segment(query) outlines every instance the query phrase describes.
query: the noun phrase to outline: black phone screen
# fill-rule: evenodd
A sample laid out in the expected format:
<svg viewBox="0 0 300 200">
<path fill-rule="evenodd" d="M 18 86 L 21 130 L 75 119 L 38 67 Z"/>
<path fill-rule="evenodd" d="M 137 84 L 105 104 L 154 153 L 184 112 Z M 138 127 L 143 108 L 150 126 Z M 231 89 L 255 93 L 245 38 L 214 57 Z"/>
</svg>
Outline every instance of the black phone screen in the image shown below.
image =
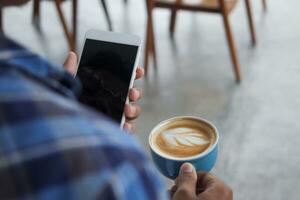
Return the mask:
<svg viewBox="0 0 300 200">
<path fill-rule="evenodd" d="M 82 92 L 79 97 L 79 101 L 101 112 L 118 123 L 121 123 L 124 109 L 127 97 L 138 49 L 138 46 L 128 45 L 96 40 L 87 39 L 84 46 L 77 74 L 77 77 L 82 81 Z"/>
</svg>

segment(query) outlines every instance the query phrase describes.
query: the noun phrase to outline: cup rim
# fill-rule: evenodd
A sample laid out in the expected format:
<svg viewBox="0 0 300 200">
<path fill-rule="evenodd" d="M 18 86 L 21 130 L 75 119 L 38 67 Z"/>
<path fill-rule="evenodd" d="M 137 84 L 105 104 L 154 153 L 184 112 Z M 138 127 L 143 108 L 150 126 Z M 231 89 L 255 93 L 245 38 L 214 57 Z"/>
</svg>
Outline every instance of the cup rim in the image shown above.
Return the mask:
<svg viewBox="0 0 300 200">
<path fill-rule="evenodd" d="M 204 157 L 205 156 L 214 150 L 218 144 L 219 140 L 219 133 L 217 129 L 214 124 L 213 124 L 209 121 L 200 117 L 194 116 L 176 116 L 163 121 L 156 125 L 151 131 L 148 137 L 148 143 L 150 147 L 150 149 L 160 156 L 164 158 L 165 158 L 176 161 L 189 161 Z M 151 143 L 151 138 L 155 131 L 163 125 L 171 121 L 177 120 L 179 119 L 191 119 L 201 121 L 209 125 L 214 130 L 216 137 L 216 139 L 213 145 L 209 148 L 199 154 L 192 156 L 181 158 L 174 157 L 167 155 L 163 154 L 163 155 L 154 148 L 153 147 Z"/>
</svg>

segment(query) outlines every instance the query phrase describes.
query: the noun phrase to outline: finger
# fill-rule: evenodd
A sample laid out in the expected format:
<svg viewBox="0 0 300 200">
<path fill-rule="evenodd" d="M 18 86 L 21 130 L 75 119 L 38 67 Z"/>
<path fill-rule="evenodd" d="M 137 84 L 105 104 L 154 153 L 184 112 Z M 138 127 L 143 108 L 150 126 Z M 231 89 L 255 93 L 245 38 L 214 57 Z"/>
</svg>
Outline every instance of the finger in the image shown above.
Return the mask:
<svg viewBox="0 0 300 200">
<path fill-rule="evenodd" d="M 199 188 L 197 187 L 196 189 L 196 193 L 197 195 L 205 191 L 205 189 L 200 187 Z"/>
<path fill-rule="evenodd" d="M 174 194 L 174 198 L 177 199 L 187 199 L 194 198 L 196 195 L 196 191 L 197 175 L 195 169 L 192 164 L 188 163 L 184 163 L 181 167 L 180 170 L 179 175 L 176 180 L 176 184 L 177 188 L 176 192 Z"/>
<path fill-rule="evenodd" d="M 136 80 L 142 78 L 144 75 L 144 69 L 140 67 L 138 67 L 136 71 L 136 77 L 135 78 Z"/>
<path fill-rule="evenodd" d="M 140 115 L 141 109 L 137 104 L 130 103 L 132 104 L 126 104 L 125 107 L 124 111 L 127 122 L 129 120 L 133 120 L 137 118 Z"/>
<path fill-rule="evenodd" d="M 197 175 L 198 178 L 197 183 L 197 187 L 200 188 L 204 189 L 204 190 L 210 187 L 219 182 L 221 182 L 217 177 L 212 175 L 211 173 L 203 172 L 198 172 Z"/>
<path fill-rule="evenodd" d="M 175 184 L 169 191 L 169 192 L 171 199 L 172 199 L 174 195 L 177 190 L 177 186 Z"/>
<path fill-rule="evenodd" d="M 206 199 L 210 197 L 214 197 L 214 199 L 221 199 L 232 200 L 233 198 L 233 193 L 230 187 L 229 187 L 219 179 L 215 176 L 209 173 L 204 173 L 203 172 L 196 174 L 198 175 L 197 190 L 199 190 L 197 194 L 198 194 L 198 198 L 202 199 Z"/>
<path fill-rule="evenodd" d="M 131 88 L 129 92 L 129 97 L 130 101 L 137 101 L 142 97 L 142 93 L 141 89 L 137 88 Z"/>
<path fill-rule="evenodd" d="M 130 123 L 126 122 L 125 121 L 124 128 L 126 131 L 131 131 L 132 125 Z"/>
<path fill-rule="evenodd" d="M 130 133 L 135 133 L 136 131 L 137 130 L 135 125 L 129 122 L 125 122 L 124 127 L 124 129 Z"/>
<path fill-rule="evenodd" d="M 77 70 L 77 55 L 73 52 L 69 52 L 69 54 L 63 65 L 64 65 L 64 67 L 67 71 L 73 75 L 75 75 L 75 74 Z"/>
</svg>

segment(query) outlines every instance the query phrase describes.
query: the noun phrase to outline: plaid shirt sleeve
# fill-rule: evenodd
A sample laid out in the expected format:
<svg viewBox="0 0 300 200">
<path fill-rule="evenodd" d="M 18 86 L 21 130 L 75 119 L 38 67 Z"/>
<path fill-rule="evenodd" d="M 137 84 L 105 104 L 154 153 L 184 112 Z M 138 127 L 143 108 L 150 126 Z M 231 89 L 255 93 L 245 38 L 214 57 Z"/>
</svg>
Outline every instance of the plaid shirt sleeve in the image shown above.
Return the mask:
<svg viewBox="0 0 300 200">
<path fill-rule="evenodd" d="M 167 194 L 158 174 L 133 137 L 123 133 L 113 124 L 101 115 L 82 106 L 76 101 L 76 94 L 79 90 L 80 86 L 73 77 L 69 75 L 61 69 L 50 64 L 45 60 L 35 55 L 24 48 L 0 35 L 0 199 L 43 199 L 47 200 L 66 199 L 126 199 L 130 200 L 141 199 L 167 199 Z"/>
</svg>

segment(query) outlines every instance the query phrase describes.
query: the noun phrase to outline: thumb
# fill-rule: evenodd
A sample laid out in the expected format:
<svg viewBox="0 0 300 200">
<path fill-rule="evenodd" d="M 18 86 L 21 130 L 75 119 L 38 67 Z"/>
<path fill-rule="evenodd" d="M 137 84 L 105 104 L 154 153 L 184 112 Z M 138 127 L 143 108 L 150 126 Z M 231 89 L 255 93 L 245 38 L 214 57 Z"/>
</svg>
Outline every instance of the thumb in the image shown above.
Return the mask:
<svg viewBox="0 0 300 200">
<path fill-rule="evenodd" d="M 73 52 L 69 52 L 69 54 L 67 58 L 64 63 L 64 67 L 67 71 L 73 75 L 75 75 L 75 74 L 77 70 L 77 55 Z"/>
<path fill-rule="evenodd" d="M 173 199 L 177 199 L 192 198 L 196 196 L 196 190 L 197 176 L 196 171 L 192 164 L 188 163 L 184 163 L 181 167 L 179 174 L 179 175 L 176 180 L 176 183 L 177 189 L 174 195 L 175 198 Z"/>
</svg>

